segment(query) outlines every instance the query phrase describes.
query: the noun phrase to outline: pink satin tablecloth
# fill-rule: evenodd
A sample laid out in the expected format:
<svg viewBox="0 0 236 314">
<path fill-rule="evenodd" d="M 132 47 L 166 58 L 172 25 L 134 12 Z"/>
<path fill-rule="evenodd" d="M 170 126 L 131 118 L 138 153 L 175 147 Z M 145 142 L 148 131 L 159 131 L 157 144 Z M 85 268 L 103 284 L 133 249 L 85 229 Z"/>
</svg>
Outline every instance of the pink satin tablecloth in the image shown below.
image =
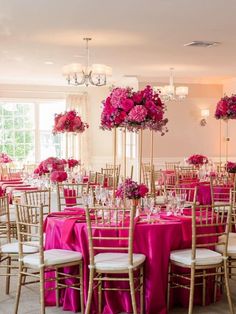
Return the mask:
<svg viewBox="0 0 236 314">
<path fill-rule="evenodd" d="M 136 224 L 134 238 L 134 253 L 141 253 L 146 256 L 145 267 L 144 271 L 145 275 L 145 314 L 167 314 L 166 304 L 167 284 L 168 267 L 170 252 L 172 250 L 189 247 L 191 240 L 191 219 L 184 217 L 181 220 L 175 217 L 166 217 L 168 220 L 158 222 L 153 224 L 149 224 L 141 221 Z M 45 225 L 46 237 L 46 249 L 50 249 L 57 248 L 74 250 L 82 252 L 84 263 L 84 296 L 87 297 L 89 269 L 88 271 L 89 256 L 87 236 L 87 229 L 85 223 L 77 223 L 72 213 L 72 217 L 66 219 L 62 216 L 48 217 Z M 130 297 L 129 293 L 112 291 L 107 293 L 103 301 L 104 306 L 103 310 L 103 314 L 110 314 L 124 312 L 132 312 Z M 66 290 L 61 296 L 61 304 L 64 310 L 79 311 L 79 293 L 66 288 Z M 188 292 L 183 291 L 178 299 L 178 303 L 186 306 L 188 302 Z M 46 305 L 55 305 L 55 294 L 51 292 L 46 294 Z M 197 293 L 196 303 L 201 303 L 201 293 Z M 68 237 L 68 228 L 72 230 Z M 94 305 L 96 309 L 96 299 Z"/>
</svg>

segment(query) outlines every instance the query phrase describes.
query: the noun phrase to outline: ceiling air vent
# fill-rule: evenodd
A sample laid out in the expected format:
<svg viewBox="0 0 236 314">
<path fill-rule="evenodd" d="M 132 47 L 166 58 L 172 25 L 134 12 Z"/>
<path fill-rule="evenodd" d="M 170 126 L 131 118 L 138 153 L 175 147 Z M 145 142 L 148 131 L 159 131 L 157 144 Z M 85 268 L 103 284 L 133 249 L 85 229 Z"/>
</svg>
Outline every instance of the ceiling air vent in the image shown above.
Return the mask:
<svg viewBox="0 0 236 314">
<path fill-rule="evenodd" d="M 220 44 L 219 42 L 209 41 L 192 41 L 192 42 L 185 44 L 184 45 L 184 46 L 189 47 L 193 47 L 208 48 L 219 45 Z"/>
</svg>

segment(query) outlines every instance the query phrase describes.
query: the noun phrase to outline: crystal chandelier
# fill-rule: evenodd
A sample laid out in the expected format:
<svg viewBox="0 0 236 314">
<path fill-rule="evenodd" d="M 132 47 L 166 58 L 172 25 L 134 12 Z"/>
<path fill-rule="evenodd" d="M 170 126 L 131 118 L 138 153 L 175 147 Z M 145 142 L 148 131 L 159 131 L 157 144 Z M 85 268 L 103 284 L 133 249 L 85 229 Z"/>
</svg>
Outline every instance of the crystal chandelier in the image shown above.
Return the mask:
<svg viewBox="0 0 236 314">
<path fill-rule="evenodd" d="M 168 101 L 181 100 L 185 99 L 188 94 L 188 88 L 187 86 L 183 86 L 175 87 L 174 84 L 174 78 L 173 71 L 174 73 L 174 68 L 170 68 L 170 74 L 169 81 L 169 85 L 162 86 L 158 86 L 154 87 L 155 92 L 156 91 L 159 91 L 160 93 L 161 98 L 165 101 Z"/>
<path fill-rule="evenodd" d="M 90 38 L 84 38 L 84 39 L 86 43 L 86 54 L 87 58 L 85 66 L 81 64 L 77 63 L 68 64 L 63 67 L 63 74 L 66 78 L 67 81 L 69 85 L 75 85 L 73 86 L 83 85 L 87 86 L 91 85 L 98 86 L 103 86 L 107 84 L 107 76 L 111 76 L 112 74 L 112 68 L 102 64 L 92 64 L 90 67 L 89 60 L 90 55 L 89 52 L 89 41 L 93 40 Z"/>
</svg>

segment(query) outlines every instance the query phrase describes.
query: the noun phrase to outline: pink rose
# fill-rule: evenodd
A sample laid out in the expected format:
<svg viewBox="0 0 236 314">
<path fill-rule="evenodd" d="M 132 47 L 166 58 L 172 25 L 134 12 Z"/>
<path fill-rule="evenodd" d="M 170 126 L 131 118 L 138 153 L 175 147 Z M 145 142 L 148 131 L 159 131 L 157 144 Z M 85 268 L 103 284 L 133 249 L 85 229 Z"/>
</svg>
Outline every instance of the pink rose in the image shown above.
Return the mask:
<svg viewBox="0 0 236 314">
<path fill-rule="evenodd" d="M 222 115 L 226 115 L 227 113 L 228 105 L 227 107 L 227 102 L 223 100 L 222 99 L 219 103 L 218 102 L 217 109 Z"/>
<path fill-rule="evenodd" d="M 113 107 L 118 108 L 121 102 L 121 100 L 125 99 L 127 96 L 127 90 L 124 88 L 116 88 L 112 91 L 111 96 L 111 103 Z"/>
<path fill-rule="evenodd" d="M 132 99 L 127 98 L 127 99 L 122 100 L 120 106 L 120 108 L 124 110 L 126 112 L 130 111 L 134 106 L 134 103 Z"/>
<path fill-rule="evenodd" d="M 138 104 L 141 103 L 142 99 L 143 101 L 143 92 L 139 92 L 141 91 L 134 93 L 133 96 L 133 101 Z"/>
<path fill-rule="evenodd" d="M 144 197 L 148 192 L 148 189 L 146 185 L 145 184 L 141 184 L 138 186 L 138 190 L 140 197 Z"/>
</svg>

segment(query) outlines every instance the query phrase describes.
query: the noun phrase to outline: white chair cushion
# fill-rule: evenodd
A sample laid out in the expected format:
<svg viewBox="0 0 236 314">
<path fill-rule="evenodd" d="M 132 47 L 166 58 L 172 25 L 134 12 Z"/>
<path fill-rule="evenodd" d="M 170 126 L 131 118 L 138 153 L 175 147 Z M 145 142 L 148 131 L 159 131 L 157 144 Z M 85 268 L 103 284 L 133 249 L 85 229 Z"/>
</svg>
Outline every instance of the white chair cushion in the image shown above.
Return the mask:
<svg viewBox="0 0 236 314">
<path fill-rule="evenodd" d="M 0 250 L 2 253 L 9 254 L 18 254 L 19 252 L 19 246 L 18 242 L 14 242 L 12 243 L 8 243 L 1 246 Z M 23 253 L 26 254 L 34 253 L 38 252 L 38 248 L 35 246 L 23 245 Z M 32 242 L 28 242 L 29 244 Z M 36 241 L 35 244 L 37 245 Z"/>
<path fill-rule="evenodd" d="M 53 249 L 49 250 L 45 250 L 44 253 L 44 265 L 46 266 L 50 266 L 67 263 L 74 262 L 78 261 L 82 259 L 82 254 L 79 252 L 67 250 L 57 249 Z M 28 255 L 23 258 L 23 262 L 28 265 L 30 265 L 38 267 L 40 266 L 40 260 L 39 253 L 35 253 L 37 254 L 32 254 Z"/>
<path fill-rule="evenodd" d="M 100 270 L 115 271 L 115 270 L 119 271 L 124 270 L 128 270 L 129 266 L 128 255 L 128 253 L 102 253 L 95 255 L 95 256 L 94 260 L 96 269 Z M 133 254 L 133 264 L 134 268 L 135 268 L 140 265 L 145 261 L 145 255 L 141 254 Z"/>
<path fill-rule="evenodd" d="M 231 256 L 236 255 L 236 233 L 234 233 L 230 232 L 229 235 L 227 251 L 228 255 Z M 223 253 L 223 250 L 224 246 L 222 245 L 217 245 L 216 247 L 216 251 L 222 253 Z M 224 237 L 226 237 L 223 235 L 219 237 L 219 242 L 220 242 L 224 241 Z"/>
<path fill-rule="evenodd" d="M 223 259 L 221 254 L 217 252 L 207 249 L 201 248 L 203 249 L 196 249 L 196 265 L 212 265 L 216 264 L 221 263 Z M 183 249 L 185 250 L 180 250 L 172 251 L 170 255 L 170 260 L 176 262 L 189 266 L 191 265 L 191 249 Z"/>
</svg>

